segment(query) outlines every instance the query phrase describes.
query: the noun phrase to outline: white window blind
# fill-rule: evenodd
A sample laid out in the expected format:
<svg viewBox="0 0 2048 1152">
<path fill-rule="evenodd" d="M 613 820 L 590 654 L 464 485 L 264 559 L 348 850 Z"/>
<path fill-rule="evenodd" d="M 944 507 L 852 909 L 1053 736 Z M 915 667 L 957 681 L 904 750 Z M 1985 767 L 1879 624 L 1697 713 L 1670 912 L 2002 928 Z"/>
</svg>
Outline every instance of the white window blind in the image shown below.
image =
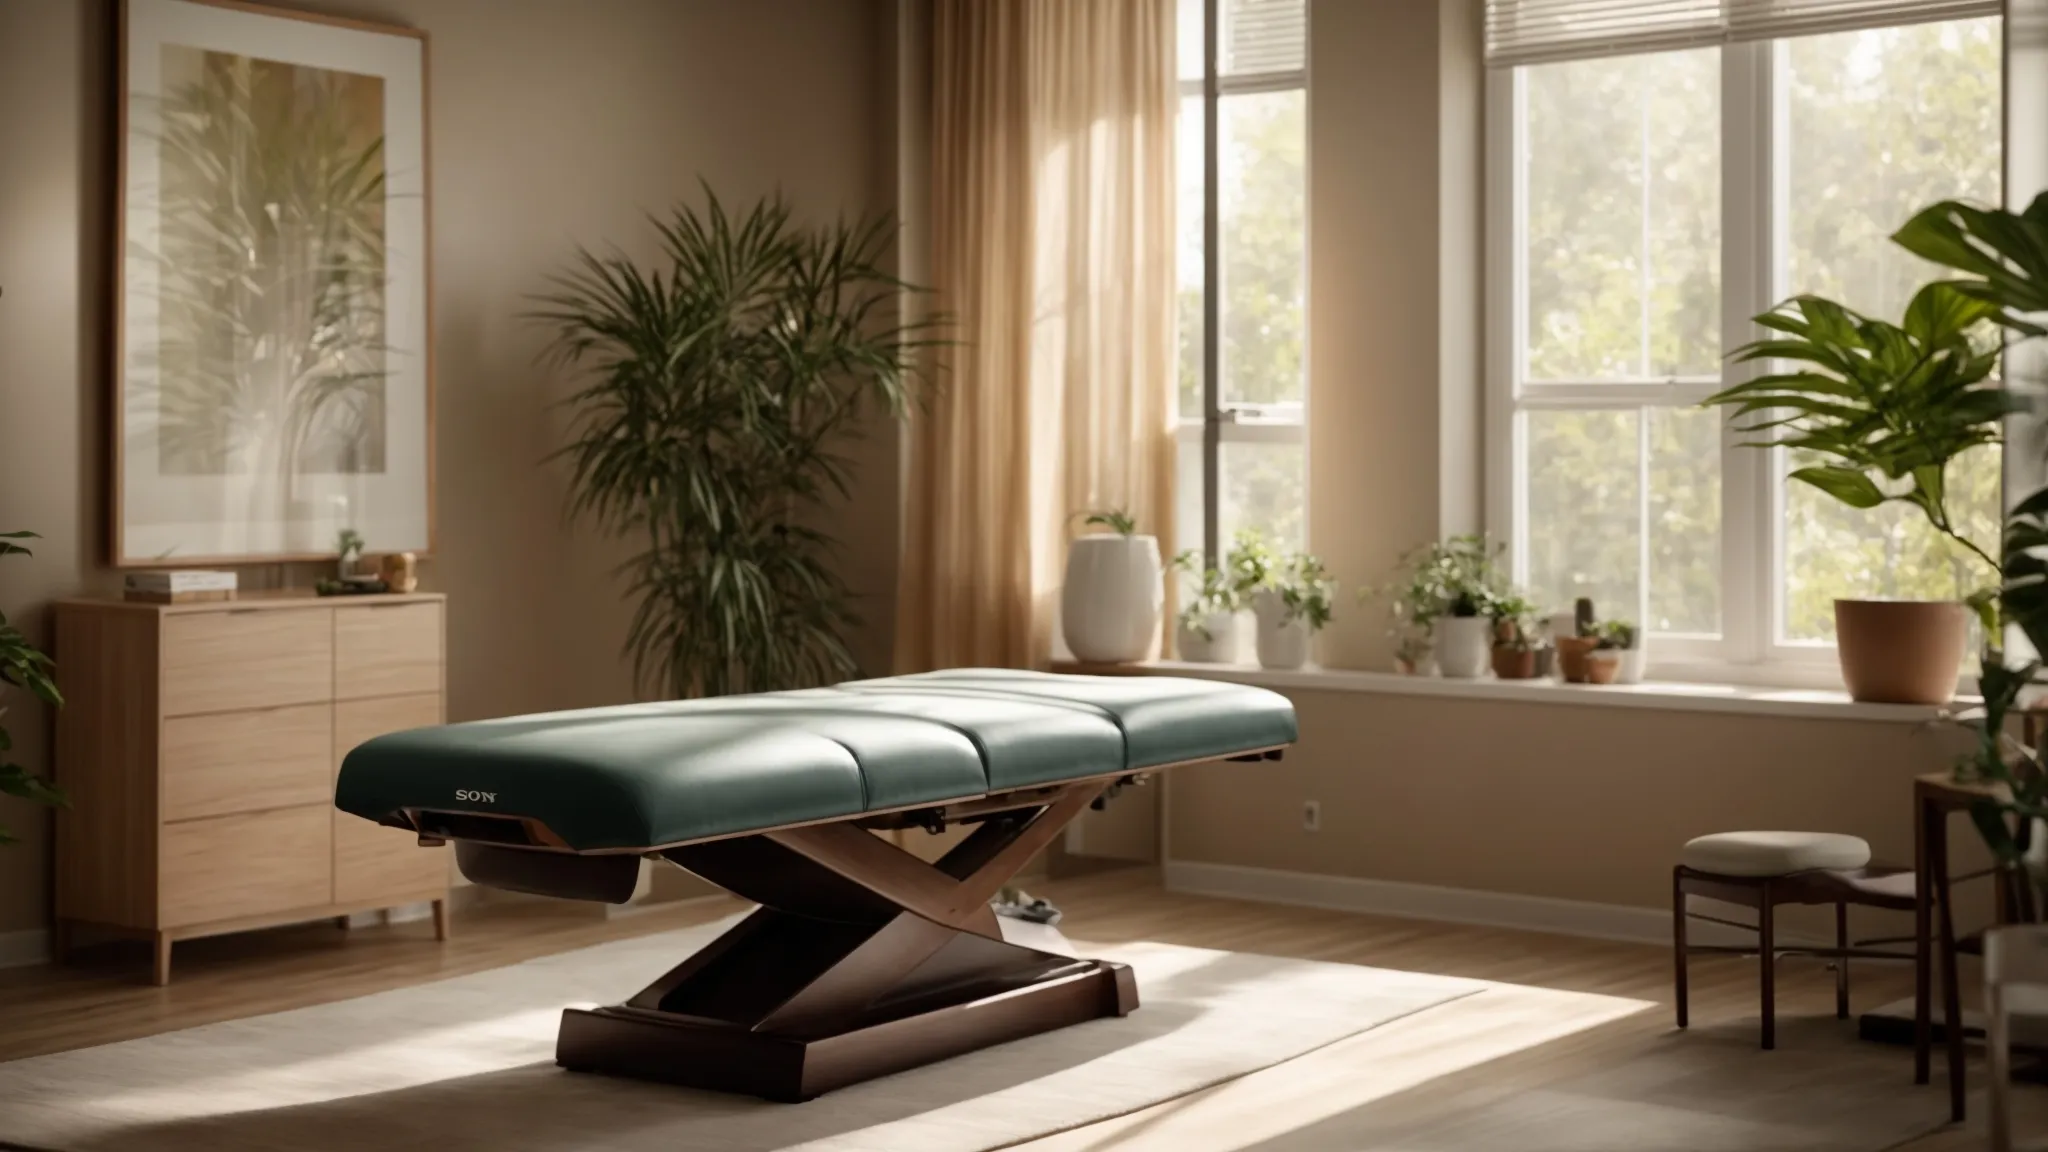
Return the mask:
<svg viewBox="0 0 2048 1152">
<path fill-rule="evenodd" d="M 1486 0 L 1485 29 L 1487 64 L 1500 67 L 1611 55 L 1657 52 L 1724 43 L 2000 15 L 2002 0 Z"/>
<path fill-rule="evenodd" d="M 1300 72 L 1305 66 L 1306 15 L 1305 0 L 1225 0 L 1220 10 L 1221 28 L 1219 74 L 1230 76 Z"/>
</svg>

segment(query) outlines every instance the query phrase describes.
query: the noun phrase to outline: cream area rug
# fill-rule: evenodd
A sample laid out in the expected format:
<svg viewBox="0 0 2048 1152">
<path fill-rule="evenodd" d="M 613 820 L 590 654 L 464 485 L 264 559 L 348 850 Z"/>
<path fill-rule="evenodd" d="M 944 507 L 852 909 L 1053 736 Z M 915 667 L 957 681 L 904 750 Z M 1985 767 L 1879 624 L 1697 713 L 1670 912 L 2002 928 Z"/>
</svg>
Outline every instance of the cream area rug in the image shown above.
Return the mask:
<svg viewBox="0 0 2048 1152">
<path fill-rule="evenodd" d="M 958 1152 L 1005 1147 L 1173 1100 L 1483 991 L 1482 982 L 1158 944 L 1082 947 L 1082 953 L 1132 964 L 1143 1005 L 1131 1016 L 1063 1029 L 789 1105 L 560 1070 L 551 1057 L 561 1007 L 622 1000 L 723 929 L 716 924 L 602 945 L 482 973 L 315 1007 L 0 1064 L 0 1141 L 72 1152 L 171 1150 L 494 1149 L 738 1152 L 773 1149 L 842 1152 Z M 1588 1021 L 1636 1009 L 1632 1001 L 1577 997 Z"/>
</svg>

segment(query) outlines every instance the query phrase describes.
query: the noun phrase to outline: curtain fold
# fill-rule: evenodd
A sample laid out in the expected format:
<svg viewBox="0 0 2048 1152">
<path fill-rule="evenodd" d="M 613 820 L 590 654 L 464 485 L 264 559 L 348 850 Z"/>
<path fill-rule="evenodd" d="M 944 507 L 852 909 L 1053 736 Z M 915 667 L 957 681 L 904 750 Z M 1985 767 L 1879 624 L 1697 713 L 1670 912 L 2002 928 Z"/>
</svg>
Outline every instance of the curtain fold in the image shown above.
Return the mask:
<svg viewBox="0 0 2048 1152">
<path fill-rule="evenodd" d="M 934 0 L 931 26 L 930 247 L 934 310 L 951 319 L 953 344 L 935 353 L 939 393 L 910 423 L 895 661 L 899 672 L 968 665 L 1040 667 L 1047 663 L 1066 546 L 1086 508 L 1124 507 L 1172 554 L 1175 371 L 1174 152 L 1175 113 L 1174 0 Z"/>
</svg>

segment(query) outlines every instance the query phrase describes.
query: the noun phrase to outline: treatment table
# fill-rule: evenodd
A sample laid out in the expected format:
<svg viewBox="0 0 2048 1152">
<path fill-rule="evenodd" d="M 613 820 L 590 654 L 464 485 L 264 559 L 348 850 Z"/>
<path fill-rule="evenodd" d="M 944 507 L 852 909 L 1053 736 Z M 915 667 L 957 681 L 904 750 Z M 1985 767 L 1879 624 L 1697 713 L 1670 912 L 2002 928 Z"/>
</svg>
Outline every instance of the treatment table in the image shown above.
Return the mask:
<svg viewBox="0 0 2048 1152">
<path fill-rule="evenodd" d="M 620 1006 L 565 1010 L 556 1048 L 559 1065 L 791 1101 L 964 1052 L 1137 1008 L 1130 968 L 1009 941 L 989 904 L 1010 878 L 1084 810 L 1158 770 L 1206 761 L 1277 759 L 1298 733 L 1290 702 L 1262 688 L 1166 676 L 1098 677 L 971 669 L 843 683 L 831 688 L 579 710 L 426 728 L 377 737 L 347 753 L 336 784 L 338 809 L 416 833 L 425 846 L 454 840 L 459 868 L 475 883 L 529 893 L 619 903 L 632 897 L 642 856 L 664 858 L 760 907 Z M 872 832 L 958 824 L 977 827 L 935 863 L 927 863 Z"/>
</svg>

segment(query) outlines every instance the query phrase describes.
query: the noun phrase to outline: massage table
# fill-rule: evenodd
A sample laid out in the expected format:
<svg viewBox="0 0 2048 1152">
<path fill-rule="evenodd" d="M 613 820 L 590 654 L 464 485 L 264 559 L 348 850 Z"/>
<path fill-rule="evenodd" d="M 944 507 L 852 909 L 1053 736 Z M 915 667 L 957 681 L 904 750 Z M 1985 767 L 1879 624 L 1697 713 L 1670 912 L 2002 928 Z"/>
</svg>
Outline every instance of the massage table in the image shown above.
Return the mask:
<svg viewBox="0 0 2048 1152">
<path fill-rule="evenodd" d="M 1213 681 L 1144 676 L 1096 677 L 974 669 L 849 682 L 831 688 L 588 709 L 426 728 L 380 736 L 348 752 L 336 781 L 340 810 L 416 833 L 422 846 L 454 842 L 458 866 L 473 883 L 527 893 L 621 903 L 634 893 L 642 857 L 664 858 L 760 907 L 619 1006 L 565 1009 L 556 1044 L 559 1065 L 791 1101 L 1002 1042 L 1136 1009 L 1138 989 L 1127 965 L 1072 957 L 1052 929 L 995 916 L 989 901 L 1081 812 L 1160 770 L 1207 761 L 1276 759 L 1296 738 L 1296 717 L 1287 699 L 1262 689 Z M 873 833 L 958 824 L 974 829 L 933 864 Z"/>
</svg>

